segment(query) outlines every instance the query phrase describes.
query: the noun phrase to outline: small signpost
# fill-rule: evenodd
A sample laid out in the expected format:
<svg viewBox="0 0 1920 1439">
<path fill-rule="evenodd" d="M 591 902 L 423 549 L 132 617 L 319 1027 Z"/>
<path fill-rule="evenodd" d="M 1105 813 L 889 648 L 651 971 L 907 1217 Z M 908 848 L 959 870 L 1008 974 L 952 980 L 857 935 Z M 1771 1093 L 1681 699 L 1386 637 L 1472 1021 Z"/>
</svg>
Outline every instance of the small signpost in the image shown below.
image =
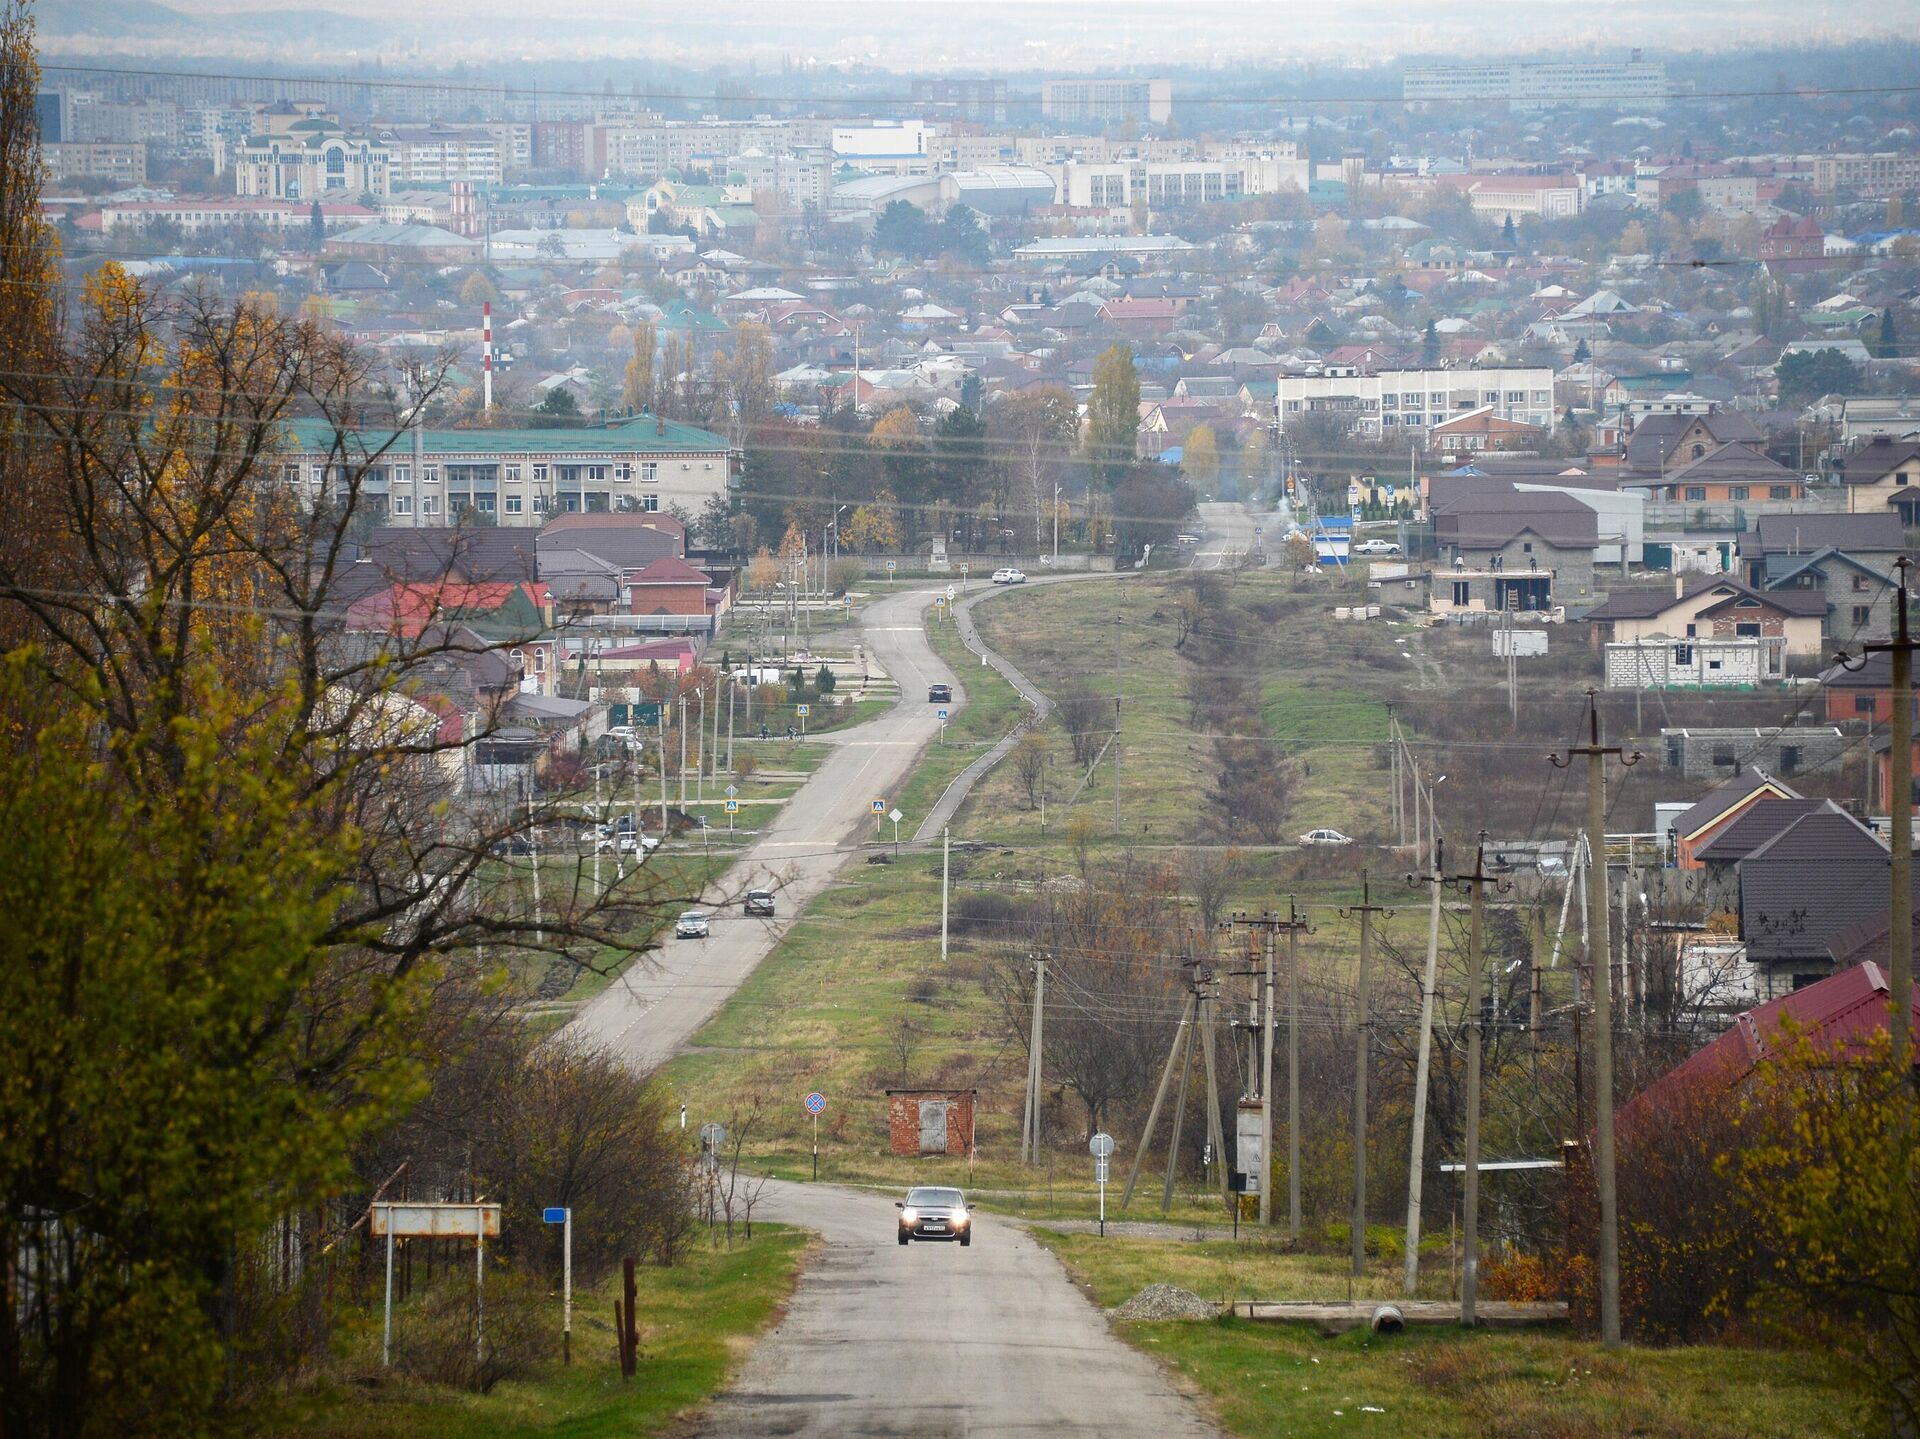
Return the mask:
<svg viewBox="0 0 1920 1439">
<path fill-rule="evenodd" d="M 570 1364 L 571 1334 L 571 1207 L 544 1207 L 542 1214 L 543 1223 L 562 1225 L 563 1269 L 563 1363 Z"/>
<path fill-rule="evenodd" d="M 940 724 L 940 742 L 944 747 L 945 741 L 945 733 L 949 716 L 949 709 L 940 707 L 937 711 L 937 718 Z"/>
<path fill-rule="evenodd" d="M 1104 1221 L 1105 1191 L 1109 1176 L 1109 1160 L 1115 1148 L 1115 1142 L 1112 1137 L 1104 1132 L 1098 1132 L 1089 1140 L 1089 1150 L 1095 1161 L 1095 1178 L 1099 1188 L 1099 1233 L 1104 1237 Z"/>
<path fill-rule="evenodd" d="M 734 829 L 736 816 L 739 810 L 739 803 L 737 798 L 738 790 L 737 786 L 730 784 L 725 788 L 725 811 L 729 818 L 729 828 L 730 832 Z"/>
<path fill-rule="evenodd" d="M 899 824 L 905 815 L 896 807 L 890 813 L 888 817 L 892 822 L 894 830 L 894 845 L 896 858 L 898 857 L 899 847 Z"/>
<path fill-rule="evenodd" d="M 893 558 L 886 561 L 886 568 L 890 576 L 896 571 L 897 563 Z"/>
<path fill-rule="evenodd" d="M 826 1106 L 825 1096 L 816 1090 L 805 1096 L 804 1106 L 812 1118 L 813 1126 L 812 1159 L 812 1179 L 818 1181 L 818 1129 L 820 1116 Z"/>
<path fill-rule="evenodd" d="M 797 715 L 801 721 L 800 729 L 803 738 L 805 734 L 805 722 L 810 713 L 810 705 L 806 703 L 800 703 L 795 706 Z"/>
<path fill-rule="evenodd" d="M 473 1238 L 476 1246 L 476 1359 L 484 1360 L 483 1321 L 484 1238 L 500 1235 L 500 1204 L 427 1203 L 382 1201 L 371 1204 L 369 1212 L 369 1234 L 386 1240 L 383 1342 L 383 1366 L 391 1368 L 392 1303 L 395 1244 L 396 1237 L 451 1238 Z"/>
</svg>

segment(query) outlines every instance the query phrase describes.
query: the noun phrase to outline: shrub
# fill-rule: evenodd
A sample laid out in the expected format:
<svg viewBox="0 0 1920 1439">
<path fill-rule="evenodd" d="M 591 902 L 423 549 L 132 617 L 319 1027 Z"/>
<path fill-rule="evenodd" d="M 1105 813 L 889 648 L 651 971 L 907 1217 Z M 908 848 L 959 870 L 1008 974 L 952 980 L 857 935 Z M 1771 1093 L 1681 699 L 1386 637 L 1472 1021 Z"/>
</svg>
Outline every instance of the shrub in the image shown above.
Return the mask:
<svg viewBox="0 0 1920 1439">
<path fill-rule="evenodd" d="M 865 574 L 864 567 L 858 559 L 850 558 L 843 558 L 835 561 L 830 570 L 830 584 L 835 594 L 844 594 L 863 579 Z"/>
</svg>

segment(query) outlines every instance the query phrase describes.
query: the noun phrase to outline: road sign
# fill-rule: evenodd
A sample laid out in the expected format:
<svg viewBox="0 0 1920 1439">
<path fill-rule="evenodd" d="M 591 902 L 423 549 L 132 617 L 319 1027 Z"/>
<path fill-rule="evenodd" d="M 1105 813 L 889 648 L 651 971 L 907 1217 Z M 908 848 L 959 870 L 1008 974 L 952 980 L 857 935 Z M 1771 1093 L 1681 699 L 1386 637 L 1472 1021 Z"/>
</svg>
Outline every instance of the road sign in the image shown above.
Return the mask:
<svg viewBox="0 0 1920 1439">
<path fill-rule="evenodd" d="M 1106 1158 L 1096 1159 L 1096 1181 L 1103 1186 L 1109 1181 L 1109 1162 Z"/>
<path fill-rule="evenodd" d="M 724 1142 L 726 1132 L 725 1127 L 717 1123 L 710 1122 L 702 1125 L 699 1132 L 699 1136 L 704 1147 L 711 1149 L 716 1148 Z"/>
<path fill-rule="evenodd" d="M 956 589 L 954 585 L 950 584 L 946 587 L 946 597 L 950 600 L 955 597 Z"/>
<path fill-rule="evenodd" d="M 572 1279 L 571 1268 L 571 1210 L 565 1206 L 543 1207 L 542 1216 L 544 1224 L 563 1226 L 563 1354 L 565 1362 L 570 1363 Z"/>
<path fill-rule="evenodd" d="M 889 817 L 893 823 L 897 825 L 904 817 L 903 813 L 896 808 L 890 812 Z"/>
<path fill-rule="evenodd" d="M 896 561 L 889 558 L 886 562 L 886 569 L 891 574 L 897 569 Z"/>
<path fill-rule="evenodd" d="M 937 719 L 944 724 L 949 719 L 949 710 L 942 708 L 937 711 Z"/>
<path fill-rule="evenodd" d="M 730 815 L 739 813 L 739 803 L 737 799 L 730 799 L 724 801 L 724 812 Z"/>
<path fill-rule="evenodd" d="M 1111 1136 L 1103 1132 L 1098 1132 L 1089 1140 L 1089 1152 L 1098 1159 L 1105 1159 L 1115 1151 L 1115 1142 Z"/>
<path fill-rule="evenodd" d="M 739 791 L 737 786 L 730 784 L 724 790 L 725 796 L 730 799 L 736 797 Z"/>
<path fill-rule="evenodd" d="M 1105 1192 L 1109 1177 L 1109 1159 L 1115 1148 L 1115 1140 L 1105 1132 L 1097 1132 L 1089 1141 L 1089 1150 L 1095 1159 L 1095 1178 L 1099 1188 L 1099 1212 L 1100 1234 L 1104 1237 Z"/>
<path fill-rule="evenodd" d="M 796 712 L 798 716 L 804 718 L 809 716 L 810 712 L 810 705 L 805 703 L 796 705 Z"/>
<path fill-rule="evenodd" d="M 817 1115 L 823 1112 L 826 1105 L 826 1100 L 824 1095 L 816 1091 L 808 1094 L 804 1101 L 806 1109 L 810 1114 Z"/>
<path fill-rule="evenodd" d="M 543 1207 L 542 1216 L 543 1222 L 547 1224 L 565 1224 L 569 1213 L 568 1207 Z"/>
<path fill-rule="evenodd" d="M 875 799 L 870 802 L 870 812 L 876 815 L 883 815 L 886 811 L 886 802 L 882 799 Z"/>
</svg>

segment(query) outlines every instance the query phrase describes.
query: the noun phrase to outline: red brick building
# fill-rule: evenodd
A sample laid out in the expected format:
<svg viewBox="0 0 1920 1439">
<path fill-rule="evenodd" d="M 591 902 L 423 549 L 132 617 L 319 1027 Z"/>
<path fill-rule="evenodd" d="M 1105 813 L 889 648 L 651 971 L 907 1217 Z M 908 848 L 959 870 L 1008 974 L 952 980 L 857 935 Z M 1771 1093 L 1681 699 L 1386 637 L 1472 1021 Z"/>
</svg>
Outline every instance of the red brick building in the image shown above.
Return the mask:
<svg viewBox="0 0 1920 1439">
<path fill-rule="evenodd" d="M 676 556 L 664 556 L 625 578 L 623 586 L 626 592 L 628 612 L 638 615 L 706 616 L 709 612 L 709 593 L 713 584 L 708 574 Z"/>
<path fill-rule="evenodd" d="M 887 1091 L 890 1147 L 892 1154 L 904 1156 L 925 1156 L 941 1154 L 964 1157 L 973 1154 L 977 1090 L 901 1089 Z"/>
</svg>

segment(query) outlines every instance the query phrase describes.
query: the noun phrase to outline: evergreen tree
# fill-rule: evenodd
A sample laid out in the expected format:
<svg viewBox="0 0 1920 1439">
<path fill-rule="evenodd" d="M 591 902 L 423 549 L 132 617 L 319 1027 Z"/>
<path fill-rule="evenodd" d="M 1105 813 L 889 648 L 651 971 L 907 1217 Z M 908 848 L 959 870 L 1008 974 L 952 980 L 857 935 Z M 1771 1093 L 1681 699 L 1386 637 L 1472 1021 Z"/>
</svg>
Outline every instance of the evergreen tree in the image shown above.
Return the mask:
<svg viewBox="0 0 1920 1439">
<path fill-rule="evenodd" d="M 1513 217 L 1510 213 L 1505 218 L 1502 229 L 1502 241 L 1505 248 L 1510 251 L 1518 249 L 1518 241 L 1517 230 Z"/>
<path fill-rule="evenodd" d="M 1574 362 L 1584 362 L 1591 360 L 1591 353 L 1589 345 L 1586 339 L 1582 338 L 1577 342 L 1573 355 Z"/>
<path fill-rule="evenodd" d="M 1429 318 L 1424 331 L 1422 345 L 1422 365 L 1430 367 L 1438 363 L 1440 355 L 1440 342 L 1435 321 Z"/>
<path fill-rule="evenodd" d="M 1890 306 L 1883 309 L 1879 324 L 1877 338 L 1868 348 L 1875 359 L 1892 359 L 1897 357 L 1898 349 L 1898 339 L 1895 321 Z"/>
<path fill-rule="evenodd" d="M 311 206 L 309 222 L 309 230 L 310 248 L 317 254 L 324 245 L 326 229 L 321 203 L 316 199 Z"/>
</svg>

